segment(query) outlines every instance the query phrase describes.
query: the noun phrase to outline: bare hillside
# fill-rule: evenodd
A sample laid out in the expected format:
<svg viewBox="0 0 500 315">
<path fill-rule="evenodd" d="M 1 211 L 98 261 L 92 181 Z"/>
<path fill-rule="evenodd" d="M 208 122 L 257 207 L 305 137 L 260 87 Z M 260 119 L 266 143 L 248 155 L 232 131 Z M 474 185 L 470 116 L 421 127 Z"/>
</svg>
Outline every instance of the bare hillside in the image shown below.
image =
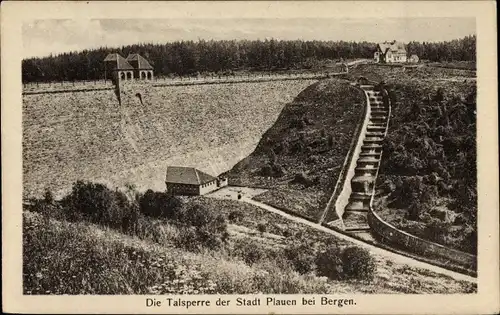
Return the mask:
<svg viewBox="0 0 500 315">
<path fill-rule="evenodd" d="M 120 107 L 113 90 L 72 93 L 23 95 L 23 177 L 25 197 L 39 195 L 46 187 L 60 194 L 78 179 L 85 179 L 106 182 L 114 186 L 120 186 L 126 183 L 134 183 L 140 188 L 164 189 L 163 174 L 165 167 L 170 164 L 195 166 L 214 175 L 227 170 L 253 150 L 265 130 L 274 123 L 283 106 L 315 81 L 293 81 L 164 87 L 127 86 L 122 94 L 122 103 Z"/>
</svg>

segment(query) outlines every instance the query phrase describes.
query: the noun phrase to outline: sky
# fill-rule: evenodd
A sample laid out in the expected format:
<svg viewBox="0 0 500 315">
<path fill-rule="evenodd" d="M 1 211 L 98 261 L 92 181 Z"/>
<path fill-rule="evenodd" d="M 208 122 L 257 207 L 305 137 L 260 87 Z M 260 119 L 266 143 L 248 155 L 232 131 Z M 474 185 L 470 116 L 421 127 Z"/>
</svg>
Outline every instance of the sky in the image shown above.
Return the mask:
<svg viewBox="0 0 500 315">
<path fill-rule="evenodd" d="M 183 40 L 200 40 L 256 39 L 309 40 L 332 40 L 381 42 L 386 40 L 411 41 L 426 41 L 430 42 L 451 40 L 474 34 L 476 30 L 475 18 L 444 18 L 385 18 L 381 19 L 311 18 L 275 18 L 259 19 L 255 18 L 237 19 L 230 18 L 222 19 L 193 18 L 155 19 L 55 19 L 33 20 L 23 23 L 22 31 L 23 51 L 24 58 L 75 51 L 106 46 L 111 47 L 140 43 L 164 43 Z"/>
</svg>

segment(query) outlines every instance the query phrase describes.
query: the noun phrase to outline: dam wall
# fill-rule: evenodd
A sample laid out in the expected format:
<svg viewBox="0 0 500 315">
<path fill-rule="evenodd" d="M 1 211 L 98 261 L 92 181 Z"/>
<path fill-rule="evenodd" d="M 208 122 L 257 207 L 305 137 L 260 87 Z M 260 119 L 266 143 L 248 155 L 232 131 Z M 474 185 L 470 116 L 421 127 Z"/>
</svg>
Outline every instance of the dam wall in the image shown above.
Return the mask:
<svg viewBox="0 0 500 315">
<path fill-rule="evenodd" d="M 58 196 L 68 191 L 75 180 L 90 180 L 103 182 L 115 188 L 130 182 L 141 190 L 147 189 L 164 190 L 164 172 L 167 165 L 193 166 L 214 175 L 224 172 L 253 151 L 263 133 L 275 122 L 283 106 L 316 80 L 299 80 L 172 86 L 154 86 L 150 84 L 130 83 L 123 86 L 120 93 L 121 106 L 113 89 L 30 94 L 23 94 L 23 197 L 27 198 L 41 195 L 48 188 Z"/>
</svg>

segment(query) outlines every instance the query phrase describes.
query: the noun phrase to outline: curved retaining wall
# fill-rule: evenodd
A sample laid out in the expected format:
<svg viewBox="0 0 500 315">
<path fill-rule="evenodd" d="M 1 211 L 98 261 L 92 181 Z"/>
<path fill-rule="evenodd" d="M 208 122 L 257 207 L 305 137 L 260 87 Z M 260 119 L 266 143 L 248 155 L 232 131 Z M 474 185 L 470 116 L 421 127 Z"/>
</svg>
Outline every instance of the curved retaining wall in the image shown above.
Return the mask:
<svg viewBox="0 0 500 315">
<path fill-rule="evenodd" d="M 463 266 L 469 269 L 476 269 L 477 261 L 477 257 L 474 255 L 449 248 L 444 246 L 415 236 L 399 229 L 386 222 L 372 210 L 371 206 L 368 215 L 368 220 L 371 230 L 381 241 L 397 245 L 417 254 L 422 254 L 426 256 L 435 256 L 446 259 L 450 261 Z"/>
</svg>

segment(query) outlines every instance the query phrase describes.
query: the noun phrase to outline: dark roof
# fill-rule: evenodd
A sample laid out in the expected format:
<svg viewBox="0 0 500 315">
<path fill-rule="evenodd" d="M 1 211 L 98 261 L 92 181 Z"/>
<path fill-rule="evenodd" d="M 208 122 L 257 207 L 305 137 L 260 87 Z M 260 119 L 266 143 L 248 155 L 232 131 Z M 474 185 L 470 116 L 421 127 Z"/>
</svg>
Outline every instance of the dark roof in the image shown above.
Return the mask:
<svg viewBox="0 0 500 315">
<path fill-rule="evenodd" d="M 166 174 L 166 182 L 170 183 L 198 185 L 206 183 L 212 181 L 217 179 L 210 175 L 196 169 L 192 167 L 188 167 L 168 166 Z"/>
<path fill-rule="evenodd" d="M 395 41 L 391 41 L 393 42 L 386 42 L 378 44 L 378 46 L 383 53 L 385 54 L 389 50 L 394 53 L 406 53 L 405 45 L 403 43 Z"/>
<path fill-rule="evenodd" d="M 135 69 L 127 62 L 127 60 L 117 53 L 111 53 L 113 54 L 108 54 L 108 56 L 103 60 L 106 62 L 111 62 L 116 63 L 116 70 L 131 70 Z"/>
<path fill-rule="evenodd" d="M 153 68 L 147 60 L 138 54 L 131 54 L 125 59 L 128 61 L 136 67 L 136 69 L 152 70 Z"/>
</svg>

